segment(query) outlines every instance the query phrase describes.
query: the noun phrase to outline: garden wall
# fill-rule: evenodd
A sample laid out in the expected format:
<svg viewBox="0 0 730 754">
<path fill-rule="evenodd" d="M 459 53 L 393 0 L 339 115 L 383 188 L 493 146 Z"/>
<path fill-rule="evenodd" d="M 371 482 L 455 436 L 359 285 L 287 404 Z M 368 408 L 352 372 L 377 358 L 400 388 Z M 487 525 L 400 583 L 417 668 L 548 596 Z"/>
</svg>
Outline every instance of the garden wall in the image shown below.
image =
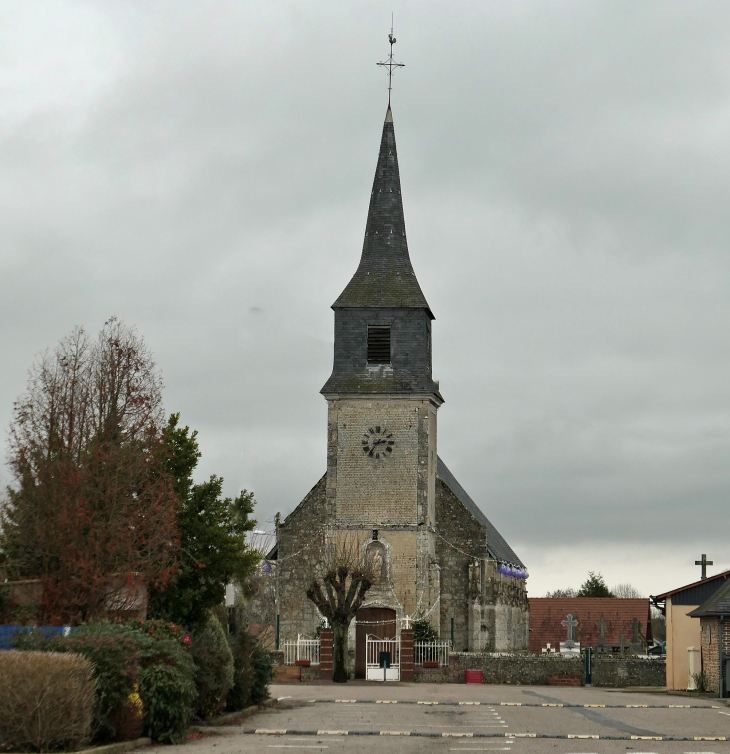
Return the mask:
<svg viewBox="0 0 730 754">
<path fill-rule="evenodd" d="M 450 653 L 448 667 L 435 669 L 415 668 L 415 682 L 464 683 L 464 670 L 482 670 L 484 684 L 554 685 L 555 679 L 548 676 L 581 676 L 581 685 L 585 683 L 585 657 L 564 657 L 557 655 L 499 655 L 468 653 Z M 592 669 L 592 686 L 613 687 L 619 688 L 632 686 L 651 687 L 666 687 L 665 660 L 660 658 L 624 657 L 603 657 L 594 655 Z"/>
</svg>

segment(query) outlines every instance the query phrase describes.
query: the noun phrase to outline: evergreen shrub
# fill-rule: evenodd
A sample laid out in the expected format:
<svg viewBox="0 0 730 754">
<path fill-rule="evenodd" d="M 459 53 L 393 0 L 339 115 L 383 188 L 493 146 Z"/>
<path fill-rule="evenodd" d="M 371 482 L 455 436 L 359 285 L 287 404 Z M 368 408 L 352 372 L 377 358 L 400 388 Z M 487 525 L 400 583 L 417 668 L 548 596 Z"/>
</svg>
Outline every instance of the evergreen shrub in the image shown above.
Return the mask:
<svg viewBox="0 0 730 754">
<path fill-rule="evenodd" d="M 268 687 L 273 674 L 273 657 L 250 632 L 242 608 L 236 608 L 236 631 L 228 637 L 233 656 L 234 668 L 234 679 L 233 686 L 227 695 L 226 708 L 232 711 L 240 710 L 252 705 L 260 704 L 269 697 Z"/>
<path fill-rule="evenodd" d="M 228 692 L 233 687 L 234 675 L 234 664 L 233 655 L 224 629 L 216 615 L 210 610 L 201 628 L 193 634 L 191 650 L 196 669 L 195 680 L 197 694 L 194 706 L 196 714 L 203 719 L 220 713 L 225 705 Z"/>
</svg>

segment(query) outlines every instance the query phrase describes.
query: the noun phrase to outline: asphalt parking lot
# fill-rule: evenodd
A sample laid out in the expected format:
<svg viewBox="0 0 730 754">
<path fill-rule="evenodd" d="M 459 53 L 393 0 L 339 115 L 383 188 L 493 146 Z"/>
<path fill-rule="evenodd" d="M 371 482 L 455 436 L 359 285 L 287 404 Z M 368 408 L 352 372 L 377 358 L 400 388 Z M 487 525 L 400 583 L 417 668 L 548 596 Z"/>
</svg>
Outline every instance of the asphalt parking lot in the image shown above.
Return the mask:
<svg viewBox="0 0 730 754">
<path fill-rule="evenodd" d="M 601 754 L 605 752 L 630 752 L 634 754 L 701 754 L 730 752 L 730 707 L 718 701 L 648 693 L 625 693 L 600 689 L 471 685 L 350 683 L 345 685 L 273 685 L 272 692 L 280 704 L 246 719 L 242 725 L 216 729 L 213 736 L 185 743 L 187 754 L 231 754 L 325 751 L 329 754 L 377 750 L 381 752 L 437 752 L 498 751 L 528 754 L 551 752 L 558 754 Z M 158 751 L 171 752 L 170 746 Z"/>
</svg>

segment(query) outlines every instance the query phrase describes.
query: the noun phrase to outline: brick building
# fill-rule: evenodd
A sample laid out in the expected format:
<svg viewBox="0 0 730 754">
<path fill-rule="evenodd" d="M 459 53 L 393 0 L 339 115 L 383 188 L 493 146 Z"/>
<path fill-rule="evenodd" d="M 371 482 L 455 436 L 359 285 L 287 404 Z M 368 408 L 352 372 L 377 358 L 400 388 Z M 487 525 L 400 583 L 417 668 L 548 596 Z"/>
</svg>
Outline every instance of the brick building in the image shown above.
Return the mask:
<svg viewBox="0 0 730 754">
<path fill-rule="evenodd" d="M 700 624 L 702 669 L 707 679 L 709 689 L 718 692 L 720 697 L 727 697 L 730 684 L 730 580 L 725 580 L 721 587 L 708 599 L 696 609 L 688 614 L 693 618 L 699 618 Z"/>
<path fill-rule="evenodd" d="M 313 633 L 320 622 L 314 606 L 306 599 L 302 565 L 315 556 L 310 547 L 315 532 L 355 532 L 363 549 L 377 551 L 384 565 L 380 582 L 372 587 L 351 628 L 350 644 L 353 666 L 362 670 L 365 632 L 356 626 L 370 626 L 366 633 L 397 634 L 403 616 L 427 616 L 442 638 L 452 640 L 454 649 L 476 651 L 528 649 L 528 610 L 524 565 L 437 455 L 437 413 L 444 401 L 432 372 L 432 329 L 433 315 L 415 275 L 408 252 L 392 112 L 388 106 L 371 195 L 361 260 L 353 277 L 335 303 L 334 370 L 321 391 L 328 404 L 326 473 L 285 521 L 279 523 L 272 559 L 276 559 L 279 641 Z"/>
</svg>

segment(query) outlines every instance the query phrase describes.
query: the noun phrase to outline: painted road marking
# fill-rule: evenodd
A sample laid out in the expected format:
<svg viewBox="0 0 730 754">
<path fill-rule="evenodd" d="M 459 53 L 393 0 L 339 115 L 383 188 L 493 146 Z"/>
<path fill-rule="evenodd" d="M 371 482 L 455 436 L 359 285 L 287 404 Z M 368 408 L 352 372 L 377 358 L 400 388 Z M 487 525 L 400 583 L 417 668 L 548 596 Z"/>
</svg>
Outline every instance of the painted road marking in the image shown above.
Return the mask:
<svg viewBox="0 0 730 754">
<path fill-rule="evenodd" d="M 721 709 L 715 705 L 648 705 L 626 704 L 582 704 L 562 703 L 558 704 L 542 703 L 493 702 L 497 706 L 547 707 L 582 708 L 590 707 L 618 709 L 627 708 L 666 709 Z M 438 704 L 442 706 L 484 705 L 489 703 L 474 701 L 443 701 L 435 702 L 431 700 L 380 700 L 358 699 L 308 699 L 309 703 L 329 704 L 336 703 L 369 704 L 382 704 L 423 705 Z M 278 698 L 281 700 L 295 698 L 287 696 Z"/>
<path fill-rule="evenodd" d="M 520 738 L 582 739 L 603 740 L 622 740 L 695 741 L 728 741 L 726 736 L 696 736 L 692 738 L 680 736 L 620 736 L 592 734 L 558 734 L 536 733 L 515 733 L 511 732 L 497 733 L 476 732 L 472 733 L 453 733 L 447 732 L 421 733 L 409 731 L 391 731 L 365 730 L 343 731 L 302 730 L 266 729 L 244 729 L 239 732 L 248 735 L 253 734 L 275 736 L 316 736 L 325 735 L 354 736 L 408 736 L 485 738 L 502 737 L 510 741 Z M 709 754 L 705 752 L 688 752 L 687 754 Z M 431 726 L 416 726 L 420 727 L 433 727 Z"/>
</svg>

